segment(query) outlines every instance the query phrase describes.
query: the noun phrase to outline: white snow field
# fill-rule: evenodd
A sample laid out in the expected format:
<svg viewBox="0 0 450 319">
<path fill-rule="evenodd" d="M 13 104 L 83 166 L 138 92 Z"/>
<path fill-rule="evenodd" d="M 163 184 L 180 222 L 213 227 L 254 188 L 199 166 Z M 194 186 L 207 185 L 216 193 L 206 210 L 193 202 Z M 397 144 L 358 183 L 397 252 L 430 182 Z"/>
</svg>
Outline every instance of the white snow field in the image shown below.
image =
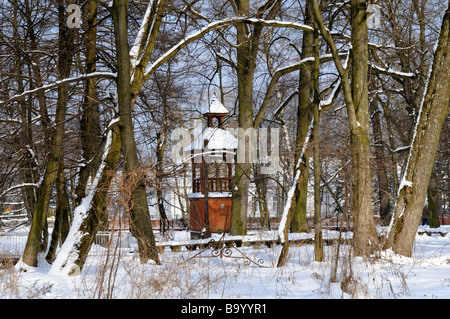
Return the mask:
<svg viewBox="0 0 450 319">
<path fill-rule="evenodd" d="M 450 298 L 450 226 L 443 226 L 429 234 L 417 234 L 412 258 L 408 258 L 395 254 L 391 251 L 380 251 L 373 259 L 351 256 L 345 244 L 339 246 L 340 251 L 337 272 L 335 268 L 337 245 L 324 246 L 326 261 L 321 263 L 314 261 L 314 244 L 292 244 L 286 267 L 277 268 L 276 263 L 281 248 L 278 244 L 270 248 L 265 245 L 244 245 L 227 249 L 188 250 L 184 247 L 177 253 L 166 247 L 160 255 L 161 265 L 151 263 L 141 264 L 133 245 L 115 250 L 113 245 L 109 250 L 95 244 L 80 275 L 71 277 L 61 274 L 49 272 L 51 266 L 42 258 L 38 267 L 29 267 L 19 262 L 12 268 L 0 270 L 0 298 L 29 299 L 88 299 L 95 298 L 138 299 L 142 298 L 161 299 L 279 299 L 307 298 L 312 299 L 445 299 Z M 248 237 L 264 239 L 277 236 L 277 231 L 267 232 L 254 232 Z M 181 231 L 172 233 L 174 243 L 185 240 L 188 233 Z M 334 231 L 324 231 L 324 238 L 336 237 L 338 233 Z M 291 234 L 292 238 L 312 238 L 312 234 Z M 4 238 L 0 236 L 0 250 L 6 248 Z M 431 231 L 427 226 L 420 226 L 419 231 Z M 350 237 L 350 232 L 341 234 Z"/>
</svg>

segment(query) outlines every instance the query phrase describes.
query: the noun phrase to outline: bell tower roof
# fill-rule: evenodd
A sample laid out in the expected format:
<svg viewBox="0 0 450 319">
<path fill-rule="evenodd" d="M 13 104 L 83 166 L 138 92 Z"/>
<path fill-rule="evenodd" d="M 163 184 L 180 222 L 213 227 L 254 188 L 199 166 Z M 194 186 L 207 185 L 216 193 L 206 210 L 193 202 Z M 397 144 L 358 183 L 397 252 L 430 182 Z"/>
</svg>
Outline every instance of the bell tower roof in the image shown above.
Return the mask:
<svg viewBox="0 0 450 319">
<path fill-rule="evenodd" d="M 205 115 L 227 115 L 229 112 L 220 101 L 215 94 L 214 92 L 209 106 L 210 107 L 207 107 L 202 110 L 202 114 Z"/>
</svg>

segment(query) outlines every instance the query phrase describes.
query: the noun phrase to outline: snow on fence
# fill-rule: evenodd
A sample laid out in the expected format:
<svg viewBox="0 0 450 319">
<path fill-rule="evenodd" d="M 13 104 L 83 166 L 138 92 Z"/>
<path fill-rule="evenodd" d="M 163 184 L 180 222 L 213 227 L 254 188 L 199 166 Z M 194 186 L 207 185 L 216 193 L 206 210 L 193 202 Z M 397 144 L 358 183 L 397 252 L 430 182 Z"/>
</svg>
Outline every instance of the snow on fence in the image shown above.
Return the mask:
<svg viewBox="0 0 450 319">
<path fill-rule="evenodd" d="M 129 232 L 121 231 L 119 232 L 98 232 L 90 251 L 88 254 L 94 256 L 105 255 L 108 249 L 114 249 L 118 244 L 120 249 L 126 249 L 130 250 L 133 246 L 133 240 L 131 235 Z M 11 257 L 20 258 L 23 254 L 28 236 L 28 233 L 24 232 L 0 232 L 0 257 Z M 49 234 L 49 238 L 51 238 L 51 234 Z"/>
<path fill-rule="evenodd" d="M 121 254 L 131 253 L 138 247 L 135 239 L 129 231 L 120 231 L 113 231 L 97 232 L 96 237 L 88 255 L 91 256 L 103 256 L 108 253 L 115 253 L 116 248 L 120 249 Z M 0 259 L 6 257 L 19 258 L 22 256 L 28 236 L 27 232 L 0 232 Z M 269 247 L 275 244 L 279 241 L 273 233 L 268 232 L 269 237 L 265 238 L 262 234 L 242 236 L 229 236 L 225 237 L 224 242 L 235 242 L 245 246 L 250 244 L 254 246 L 263 243 Z M 167 246 L 174 251 L 180 251 L 181 247 L 185 247 L 190 250 L 195 249 L 199 246 L 204 246 L 209 244 L 210 239 L 194 240 L 188 238 L 169 240 L 170 241 L 161 240 L 156 243 L 162 253 Z M 436 229 L 432 229 L 427 226 L 420 226 L 417 233 L 421 235 L 425 234 L 429 236 L 435 235 L 448 236 L 448 229 L 441 227 Z M 289 241 L 293 244 L 312 243 L 313 237 L 308 233 L 301 233 L 299 234 L 289 234 Z M 324 229 L 324 240 L 329 244 L 336 242 L 338 231 L 328 229 Z M 350 240 L 350 234 L 343 237 Z M 187 233 L 183 232 L 184 236 Z M 51 233 L 48 237 L 51 238 Z"/>
<path fill-rule="evenodd" d="M 27 239 L 28 233 L 0 233 L 0 256 L 9 257 L 20 257 L 23 252 Z"/>
</svg>

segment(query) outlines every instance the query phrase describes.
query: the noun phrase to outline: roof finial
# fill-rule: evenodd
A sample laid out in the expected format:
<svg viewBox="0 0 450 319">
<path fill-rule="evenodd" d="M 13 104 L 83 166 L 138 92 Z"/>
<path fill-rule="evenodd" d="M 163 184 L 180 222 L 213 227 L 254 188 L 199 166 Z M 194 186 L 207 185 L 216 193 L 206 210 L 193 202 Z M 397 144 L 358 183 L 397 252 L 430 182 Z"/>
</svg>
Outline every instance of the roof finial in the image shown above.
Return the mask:
<svg viewBox="0 0 450 319">
<path fill-rule="evenodd" d="M 228 114 L 229 111 L 227 110 L 218 98 L 215 92 L 213 92 L 211 100 L 209 106 L 203 113 L 204 114 Z"/>
</svg>

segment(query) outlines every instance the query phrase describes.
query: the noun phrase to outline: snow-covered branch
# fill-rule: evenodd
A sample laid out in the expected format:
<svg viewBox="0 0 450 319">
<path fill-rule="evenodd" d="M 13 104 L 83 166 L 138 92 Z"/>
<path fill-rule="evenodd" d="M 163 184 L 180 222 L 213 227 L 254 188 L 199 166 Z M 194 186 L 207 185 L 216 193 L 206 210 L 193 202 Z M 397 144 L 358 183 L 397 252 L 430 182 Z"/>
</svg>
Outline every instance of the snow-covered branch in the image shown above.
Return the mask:
<svg viewBox="0 0 450 319">
<path fill-rule="evenodd" d="M 312 119 L 308 131 L 308 133 L 304 141 L 300 156 L 296 167 L 294 180 L 290 189 L 287 195 L 287 199 L 280 222 L 278 233 L 281 243 L 285 243 L 288 239 L 285 234 L 285 228 L 290 226 L 287 225 L 288 215 L 291 207 L 292 201 L 293 196 L 299 182 L 301 171 L 301 165 L 303 162 L 303 158 L 309 143 L 310 137 L 311 137 L 314 119 Z"/>
<path fill-rule="evenodd" d="M 339 78 L 338 83 L 335 84 L 327 99 L 325 100 L 321 100 L 319 104 L 319 110 L 321 111 L 325 108 L 333 104 L 334 100 L 336 99 L 339 92 L 339 89 L 341 85 L 341 81 Z"/>
<path fill-rule="evenodd" d="M 38 187 L 38 184 L 34 183 L 21 183 L 23 184 L 15 185 L 13 186 L 4 191 L 1 195 L 0 193 L 0 199 L 8 193 L 16 189 L 24 187 Z"/>
<path fill-rule="evenodd" d="M 83 238 L 87 233 L 81 230 L 82 225 L 91 211 L 95 195 L 98 190 L 99 183 L 104 173 L 105 168 L 108 164 L 107 159 L 113 140 L 113 132 L 112 127 L 117 124 L 120 118 L 113 118 L 109 123 L 107 131 L 107 137 L 102 156 L 101 163 L 98 168 L 94 179 L 87 191 L 87 196 L 81 200 L 81 204 L 76 207 L 74 211 L 72 224 L 69 233 L 60 250 L 49 272 L 55 274 L 63 274 L 70 275 L 76 267 L 75 263 L 79 256 L 79 251 L 78 246 Z"/>
<path fill-rule="evenodd" d="M 249 24 L 260 24 L 264 26 L 276 27 L 291 28 L 312 32 L 313 28 L 307 25 L 298 23 L 274 20 L 266 20 L 254 18 L 236 17 L 233 18 L 221 20 L 210 23 L 198 31 L 186 37 L 170 49 L 153 63 L 145 72 L 145 80 L 147 80 L 156 70 L 159 67 L 171 58 L 190 43 L 200 38 L 207 33 L 226 27 L 239 22 Z"/>
<path fill-rule="evenodd" d="M 164 5 L 163 1 L 159 0 L 151 0 L 148 5 L 139 30 L 133 45 L 130 50 L 130 54 L 132 70 L 132 83 L 134 76 L 134 70 L 139 66 L 144 68 L 147 64 L 155 42 L 161 19 L 161 14 L 158 14 L 158 10 L 161 10 Z"/>
<path fill-rule="evenodd" d="M 53 83 L 46 85 L 30 90 L 28 90 L 20 94 L 15 95 L 3 101 L 0 101 L 0 105 L 3 105 L 21 98 L 27 95 L 34 94 L 41 91 L 46 91 L 57 87 L 63 84 L 91 78 L 112 78 L 110 79 L 116 78 L 117 74 L 109 72 L 92 72 L 94 73 L 84 74 L 76 77 L 68 78 L 62 80 L 56 81 Z"/>
<path fill-rule="evenodd" d="M 369 64 L 376 72 L 391 76 L 395 78 L 412 78 L 415 76 L 414 73 L 408 72 L 403 72 L 394 70 L 391 68 L 384 68 L 373 63 L 369 62 Z"/>
</svg>

